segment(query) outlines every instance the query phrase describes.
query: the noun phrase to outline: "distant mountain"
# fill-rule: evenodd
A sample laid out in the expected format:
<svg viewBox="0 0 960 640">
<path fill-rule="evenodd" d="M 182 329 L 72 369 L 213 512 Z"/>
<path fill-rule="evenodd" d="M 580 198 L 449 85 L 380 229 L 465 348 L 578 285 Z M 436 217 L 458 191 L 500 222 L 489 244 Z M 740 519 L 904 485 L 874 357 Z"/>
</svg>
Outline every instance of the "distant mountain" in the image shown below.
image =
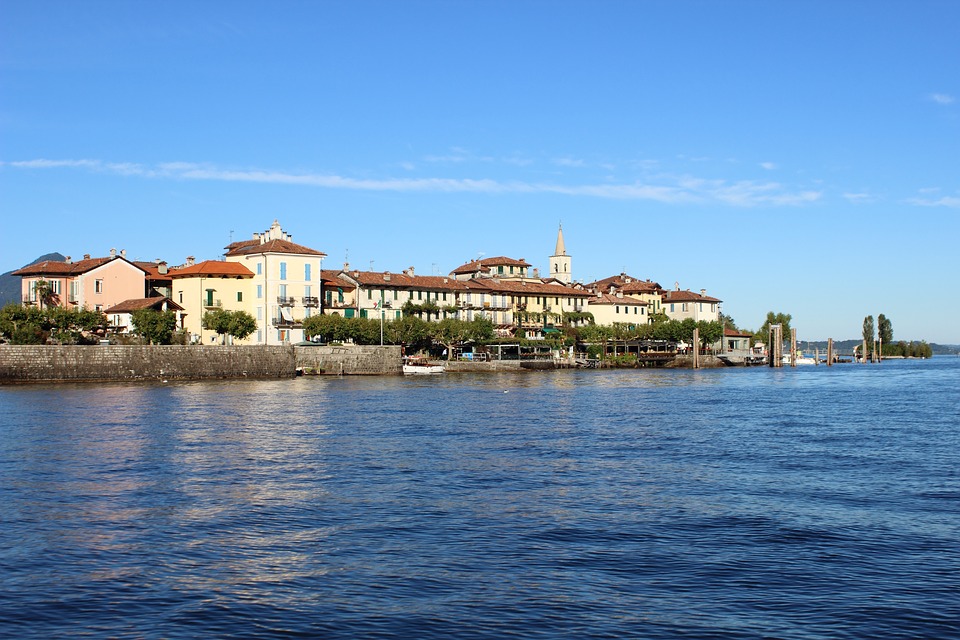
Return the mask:
<svg viewBox="0 0 960 640">
<path fill-rule="evenodd" d="M 12 302 L 15 303 L 20 302 L 21 296 L 21 278 L 17 276 L 11 274 L 18 269 L 27 266 L 48 260 L 55 261 L 65 261 L 65 256 L 59 253 L 51 253 L 44 255 L 29 263 L 0 275 L 0 307 Z"/>
</svg>

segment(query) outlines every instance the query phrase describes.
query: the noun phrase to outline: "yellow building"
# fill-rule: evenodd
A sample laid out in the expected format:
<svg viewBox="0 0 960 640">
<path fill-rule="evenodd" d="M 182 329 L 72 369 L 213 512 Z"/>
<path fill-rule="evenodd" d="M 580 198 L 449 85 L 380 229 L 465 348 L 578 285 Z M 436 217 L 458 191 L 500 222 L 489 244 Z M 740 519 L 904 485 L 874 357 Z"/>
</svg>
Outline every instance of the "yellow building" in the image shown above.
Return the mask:
<svg viewBox="0 0 960 640">
<path fill-rule="evenodd" d="M 202 329 L 202 316 L 207 312 L 219 309 L 234 311 L 242 310 L 250 313 L 252 299 L 254 273 L 241 264 L 223 261 L 206 261 L 195 264 L 191 264 L 169 271 L 173 300 L 182 307 L 184 316 L 183 327 L 190 335 L 192 341 L 202 344 L 218 344 L 222 337 L 213 331 Z M 236 344 L 252 344 L 252 336 Z"/>
<path fill-rule="evenodd" d="M 304 339 L 303 319 L 319 313 L 322 293 L 322 261 L 326 254 L 293 242 L 291 235 L 284 231 L 275 220 L 271 228 L 262 233 L 255 233 L 251 240 L 235 242 L 227 246 L 225 260 L 243 265 L 253 273 L 251 283 L 252 299 L 247 308 L 257 320 L 258 328 L 251 338 L 252 343 L 273 345 L 299 342 Z"/>
</svg>

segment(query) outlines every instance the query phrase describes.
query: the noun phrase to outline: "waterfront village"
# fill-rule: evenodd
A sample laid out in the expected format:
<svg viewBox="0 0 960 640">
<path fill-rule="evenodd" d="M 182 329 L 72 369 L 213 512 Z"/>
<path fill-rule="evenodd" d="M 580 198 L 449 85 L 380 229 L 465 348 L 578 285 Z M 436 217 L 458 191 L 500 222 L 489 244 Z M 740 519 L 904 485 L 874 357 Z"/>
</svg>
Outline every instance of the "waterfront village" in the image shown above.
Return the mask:
<svg viewBox="0 0 960 640">
<path fill-rule="evenodd" d="M 107 317 L 109 335 L 119 338 L 134 331 L 133 314 L 144 309 L 174 312 L 178 330 L 193 344 L 219 344 L 228 338 L 208 327 L 203 315 L 219 310 L 247 312 L 256 322 L 256 328 L 233 345 L 279 345 L 300 343 L 311 338 L 303 323 L 316 314 L 395 321 L 410 313 L 436 323 L 450 317 L 468 322 L 484 317 L 492 323 L 494 338 L 518 338 L 526 342 L 546 340 L 568 328 L 590 324 L 603 327 L 634 327 L 652 323 L 655 318 L 715 322 L 721 320 L 721 300 L 707 295 L 706 290 L 666 289 L 656 282 L 621 273 L 590 283 L 573 281 L 573 256 L 567 253 L 562 226 L 558 229 L 554 253 L 549 258 L 549 273 L 542 273 L 523 258 L 493 257 L 467 261 L 444 276 L 416 274 L 413 266 L 399 271 L 361 271 L 345 263 L 338 269 L 323 268 L 324 252 L 295 242 L 292 237 L 276 220 L 266 231 L 227 245 L 222 259 L 197 262 L 192 256 L 177 266 L 160 259 L 150 262 L 128 260 L 125 252 L 111 249 L 108 256 L 38 262 L 13 272 L 21 278 L 24 305 L 52 304 L 101 312 Z M 750 353 L 752 334 L 726 328 L 714 348 L 720 351 Z"/>
</svg>

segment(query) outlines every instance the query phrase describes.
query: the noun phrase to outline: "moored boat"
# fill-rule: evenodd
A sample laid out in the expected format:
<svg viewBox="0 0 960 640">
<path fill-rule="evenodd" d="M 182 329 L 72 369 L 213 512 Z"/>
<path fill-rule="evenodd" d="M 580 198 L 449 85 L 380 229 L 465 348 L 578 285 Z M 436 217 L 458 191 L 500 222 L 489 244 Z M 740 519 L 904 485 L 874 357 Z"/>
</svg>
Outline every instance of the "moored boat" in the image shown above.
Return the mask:
<svg viewBox="0 0 960 640">
<path fill-rule="evenodd" d="M 439 364 L 431 364 L 428 358 L 416 356 L 405 357 L 402 366 L 402 370 L 405 375 L 439 374 L 444 372 L 444 367 Z"/>
</svg>

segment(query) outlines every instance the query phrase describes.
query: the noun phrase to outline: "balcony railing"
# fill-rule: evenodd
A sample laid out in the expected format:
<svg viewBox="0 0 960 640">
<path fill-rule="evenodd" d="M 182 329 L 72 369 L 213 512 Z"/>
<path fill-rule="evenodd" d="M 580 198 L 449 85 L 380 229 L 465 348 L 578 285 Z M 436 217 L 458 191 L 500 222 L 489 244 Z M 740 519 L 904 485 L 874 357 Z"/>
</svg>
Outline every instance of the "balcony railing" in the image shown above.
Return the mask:
<svg viewBox="0 0 960 640">
<path fill-rule="evenodd" d="M 275 318 L 273 322 L 274 326 L 278 328 L 299 328 L 303 326 L 301 321 L 289 320 L 282 318 Z"/>
<path fill-rule="evenodd" d="M 304 307 L 319 307 L 319 297 L 310 297 L 304 296 L 301 300 Z"/>
<path fill-rule="evenodd" d="M 222 301 L 218 299 L 214 300 L 205 300 L 204 307 L 208 309 L 221 308 L 222 306 Z"/>
<path fill-rule="evenodd" d="M 279 305 L 284 306 L 291 306 L 291 307 L 295 305 L 296 301 L 295 297 L 278 296 L 277 301 Z"/>
</svg>

